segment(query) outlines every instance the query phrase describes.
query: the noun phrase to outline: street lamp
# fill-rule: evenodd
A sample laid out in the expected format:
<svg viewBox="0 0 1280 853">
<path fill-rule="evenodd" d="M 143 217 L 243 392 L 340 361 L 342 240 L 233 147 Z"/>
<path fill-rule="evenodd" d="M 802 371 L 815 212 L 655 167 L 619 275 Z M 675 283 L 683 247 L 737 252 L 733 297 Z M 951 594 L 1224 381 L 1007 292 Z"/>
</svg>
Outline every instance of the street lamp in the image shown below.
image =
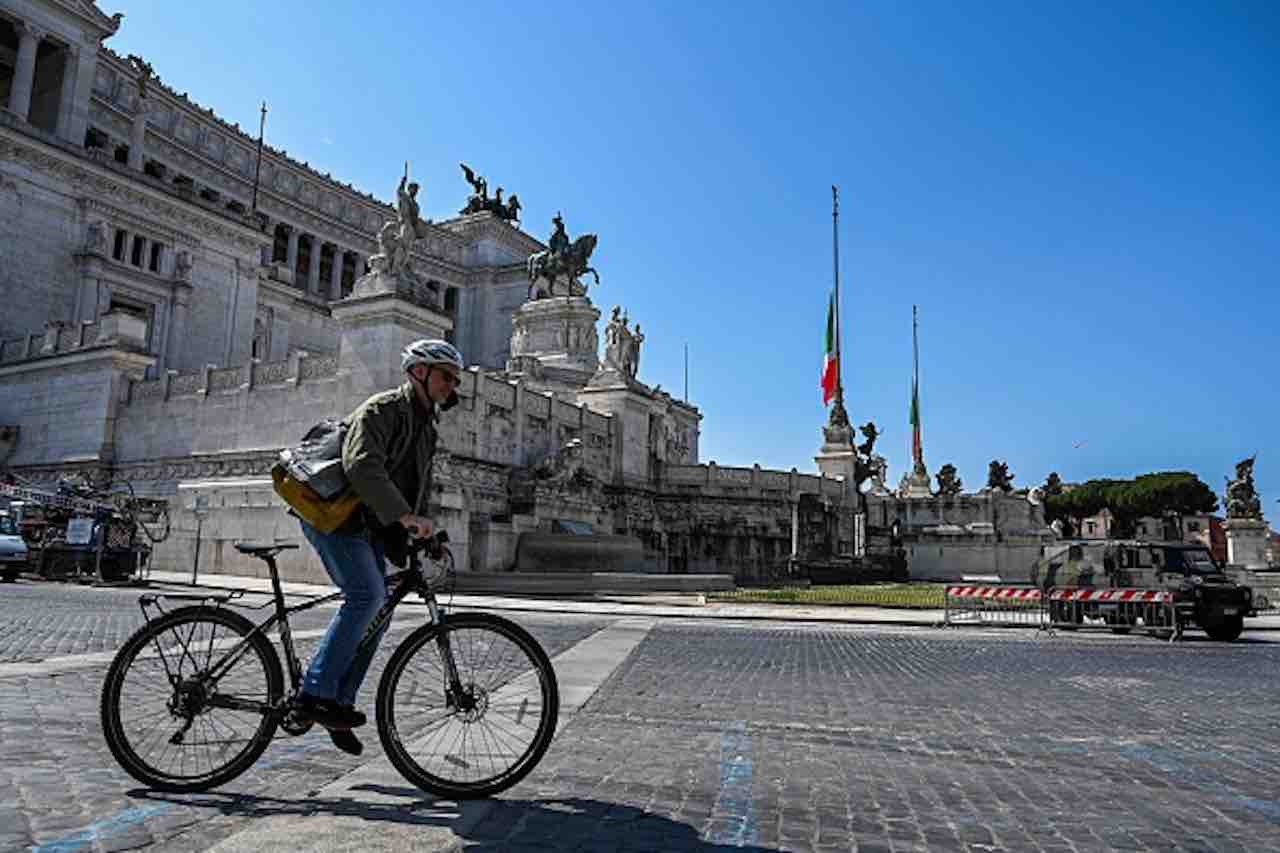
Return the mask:
<svg viewBox="0 0 1280 853">
<path fill-rule="evenodd" d="M 208 495 L 198 493 L 194 497 L 192 511 L 197 520 L 197 527 L 192 579 L 191 584 L 196 586 L 198 578 L 198 569 L 202 536 L 202 526 L 204 518 L 208 516 L 210 512 L 209 499 Z"/>
</svg>

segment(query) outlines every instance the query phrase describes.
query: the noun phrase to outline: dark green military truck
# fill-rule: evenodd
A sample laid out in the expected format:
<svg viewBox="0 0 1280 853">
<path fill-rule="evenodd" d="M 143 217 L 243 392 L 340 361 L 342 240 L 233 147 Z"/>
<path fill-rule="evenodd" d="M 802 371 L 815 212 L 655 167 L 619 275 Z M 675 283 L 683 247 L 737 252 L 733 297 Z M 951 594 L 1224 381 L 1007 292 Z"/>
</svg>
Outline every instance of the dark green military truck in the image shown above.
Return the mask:
<svg viewBox="0 0 1280 853">
<path fill-rule="evenodd" d="M 1033 565 L 1030 580 L 1048 593 L 1051 589 L 1118 589 L 1169 592 L 1177 630 L 1195 623 L 1214 640 L 1233 641 L 1242 633 L 1244 617 L 1252 611 L 1252 590 L 1233 581 L 1203 546 L 1173 542 L 1108 540 L 1061 543 Z M 1154 613 L 1150 602 L 1139 597 L 1103 599 L 1057 600 L 1049 597 L 1050 620 L 1058 624 L 1081 624 L 1090 619 L 1103 621 L 1118 633 L 1125 633 L 1140 622 L 1155 633 L 1170 630 L 1164 623 L 1146 618 Z"/>
</svg>

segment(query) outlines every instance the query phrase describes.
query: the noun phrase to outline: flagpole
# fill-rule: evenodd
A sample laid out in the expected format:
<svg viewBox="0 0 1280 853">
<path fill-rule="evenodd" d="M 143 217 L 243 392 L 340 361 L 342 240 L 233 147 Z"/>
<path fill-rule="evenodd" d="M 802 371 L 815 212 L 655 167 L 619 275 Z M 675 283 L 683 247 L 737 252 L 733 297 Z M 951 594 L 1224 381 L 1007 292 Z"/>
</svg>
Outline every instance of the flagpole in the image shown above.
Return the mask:
<svg viewBox="0 0 1280 853">
<path fill-rule="evenodd" d="M 260 122 L 260 131 L 257 148 L 257 160 L 255 171 L 251 209 L 255 214 L 257 211 L 257 204 L 264 135 L 265 124 L 265 120 L 267 113 L 267 106 L 264 100 L 261 107 Z"/>
<path fill-rule="evenodd" d="M 922 442 L 918 396 L 918 308 L 913 303 L 913 409 L 917 423 L 913 425 L 912 448 L 913 466 L 918 469 L 922 467 Z"/>
<path fill-rule="evenodd" d="M 835 298 L 835 322 L 836 332 L 835 339 L 837 373 L 836 392 L 836 399 L 837 405 L 843 405 L 843 394 L 842 379 L 843 367 L 841 349 L 841 326 L 840 313 L 841 303 L 839 273 L 838 233 L 838 189 L 836 185 L 832 185 L 833 249 L 833 274 Z"/>
</svg>

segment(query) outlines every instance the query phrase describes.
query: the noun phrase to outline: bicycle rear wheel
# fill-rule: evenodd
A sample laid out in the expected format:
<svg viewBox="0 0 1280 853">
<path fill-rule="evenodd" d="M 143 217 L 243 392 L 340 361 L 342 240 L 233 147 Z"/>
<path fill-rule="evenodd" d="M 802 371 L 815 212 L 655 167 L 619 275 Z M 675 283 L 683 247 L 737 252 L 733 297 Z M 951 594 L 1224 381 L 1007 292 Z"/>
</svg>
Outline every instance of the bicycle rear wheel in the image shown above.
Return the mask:
<svg viewBox="0 0 1280 853">
<path fill-rule="evenodd" d="M 157 790 L 188 792 L 206 790 L 229 781 L 249 769 L 269 744 L 279 720 L 273 710 L 283 695 L 283 677 L 278 657 L 264 634 L 254 634 L 224 673 L 214 681 L 206 674 L 253 631 L 253 625 L 241 615 L 220 608 L 190 607 L 175 610 L 143 626 L 125 643 L 110 666 L 103 687 L 100 711 L 105 740 L 118 762 L 132 777 Z"/>
<path fill-rule="evenodd" d="M 378 687 L 376 710 L 380 740 L 391 763 L 412 783 L 434 794 L 458 800 L 488 796 L 514 785 L 534 768 L 552 741 L 558 716 L 558 685 L 549 659 L 533 637 L 513 622 L 487 613 L 451 614 L 440 626 L 428 625 L 416 630 L 400 644 L 386 666 Z M 457 667 L 459 690 L 450 686 L 442 649 L 448 647 Z"/>
</svg>

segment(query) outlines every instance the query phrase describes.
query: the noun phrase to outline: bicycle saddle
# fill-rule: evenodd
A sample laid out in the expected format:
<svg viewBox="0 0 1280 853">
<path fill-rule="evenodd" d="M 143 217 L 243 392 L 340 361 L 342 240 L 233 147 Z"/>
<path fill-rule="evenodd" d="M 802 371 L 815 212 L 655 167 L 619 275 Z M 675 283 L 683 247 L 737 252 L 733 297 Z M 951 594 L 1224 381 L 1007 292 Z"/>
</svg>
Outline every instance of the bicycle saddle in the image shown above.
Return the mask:
<svg viewBox="0 0 1280 853">
<path fill-rule="evenodd" d="M 259 556 L 283 550 L 295 549 L 300 546 L 295 543 L 250 543 L 235 543 L 235 548 L 242 553 L 250 555 Z"/>
</svg>

